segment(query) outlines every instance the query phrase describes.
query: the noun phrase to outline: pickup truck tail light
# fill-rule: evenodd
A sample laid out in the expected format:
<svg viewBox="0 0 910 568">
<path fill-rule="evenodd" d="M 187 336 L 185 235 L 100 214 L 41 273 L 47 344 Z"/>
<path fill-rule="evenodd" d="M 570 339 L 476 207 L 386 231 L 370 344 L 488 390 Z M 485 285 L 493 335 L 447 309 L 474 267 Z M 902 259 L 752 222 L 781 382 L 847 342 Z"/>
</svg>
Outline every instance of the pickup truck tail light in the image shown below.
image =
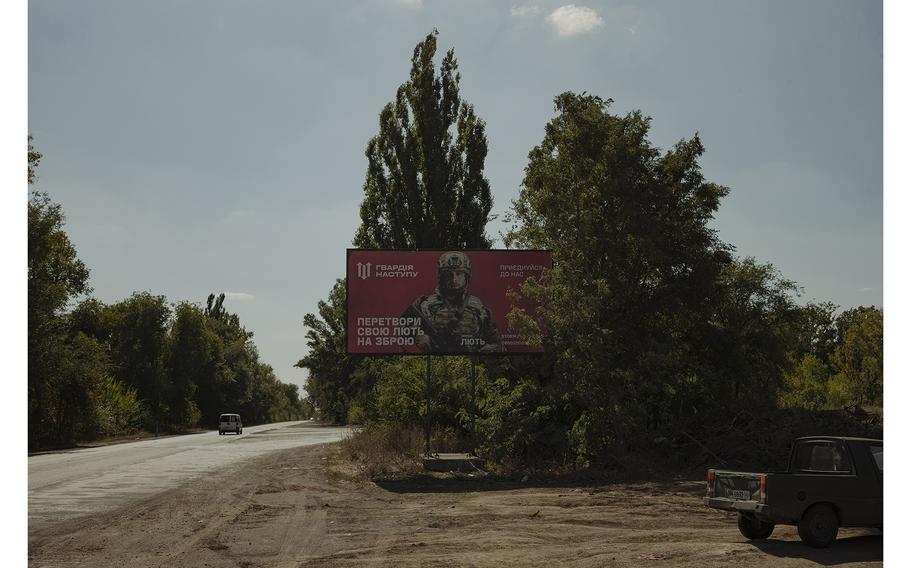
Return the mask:
<svg viewBox="0 0 910 568">
<path fill-rule="evenodd" d="M 713 469 L 709 469 L 707 473 L 707 497 L 713 497 L 714 492 L 715 472 Z"/>
<path fill-rule="evenodd" d="M 767 476 L 763 474 L 760 477 L 760 491 L 759 502 L 763 504 L 767 502 Z"/>
</svg>

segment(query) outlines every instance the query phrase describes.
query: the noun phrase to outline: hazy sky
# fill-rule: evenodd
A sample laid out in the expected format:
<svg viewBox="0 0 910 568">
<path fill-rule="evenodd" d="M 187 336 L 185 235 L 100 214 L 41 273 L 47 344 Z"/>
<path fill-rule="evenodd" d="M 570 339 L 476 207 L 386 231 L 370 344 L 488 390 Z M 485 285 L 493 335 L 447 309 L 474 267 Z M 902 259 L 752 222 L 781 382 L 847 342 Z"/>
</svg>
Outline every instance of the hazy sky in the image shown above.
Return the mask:
<svg viewBox="0 0 910 568">
<path fill-rule="evenodd" d="M 525 2 L 359 1 L 355 2 L 239 1 L 221 0 L 117 2 L 36 0 L 29 2 L 28 125 L 43 156 L 37 186 L 63 205 L 69 234 L 90 271 L 95 297 L 112 304 L 139 290 L 165 295 L 169 300 L 203 302 L 210 292 L 227 292 L 226 304 L 252 333 L 262 357 L 283 381 L 304 384 L 306 373 L 292 366 L 306 351 L 303 318 L 344 274 L 344 258 L 359 221 L 367 141 L 378 132 L 378 113 L 408 75 L 412 50 L 435 26 L 441 51 L 454 46 L 462 75 L 461 94 L 487 123 L 489 151 L 486 167 L 499 217 L 487 229 L 495 238 L 505 227 L 501 219 L 518 193 L 529 149 L 540 142 L 557 94 L 569 90 L 612 98 L 617 113 L 638 109 L 653 118 L 651 140 L 663 149 L 698 131 L 707 150 L 701 162 L 706 179 L 732 188 L 714 222 L 720 237 L 745 254 L 773 264 L 805 289 L 804 300 L 830 300 L 844 307 L 882 303 L 882 7 L 877 1 L 775 1 Z"/>
</svg>

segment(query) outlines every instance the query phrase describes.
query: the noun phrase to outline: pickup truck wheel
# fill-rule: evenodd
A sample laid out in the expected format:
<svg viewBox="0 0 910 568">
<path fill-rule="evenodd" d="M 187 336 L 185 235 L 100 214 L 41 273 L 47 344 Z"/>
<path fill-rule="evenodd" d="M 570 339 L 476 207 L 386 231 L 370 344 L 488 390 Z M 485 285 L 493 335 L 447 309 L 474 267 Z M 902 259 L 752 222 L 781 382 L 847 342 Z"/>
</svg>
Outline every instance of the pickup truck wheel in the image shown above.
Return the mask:
<svg viewBox="0 0 910 568">
<path fill-rule="evenodd" d="M 752 516 L 740 514 L 738 520 L 738 528 L 743 536 L 750 540 L 759 540 L 768 538 L 776 526 L 772 523 L 764 522 Z"/>
<path fill-rule="evenodd" d="M 834 510 L 829 505 L 819 504 L 811 507 L 806 511 L 798 524 L 798 532 L 802 541 L 813 548 L 824 548 L 830 546 L 836 538 L 839 526 L 839 520 Z"/>
</svg>

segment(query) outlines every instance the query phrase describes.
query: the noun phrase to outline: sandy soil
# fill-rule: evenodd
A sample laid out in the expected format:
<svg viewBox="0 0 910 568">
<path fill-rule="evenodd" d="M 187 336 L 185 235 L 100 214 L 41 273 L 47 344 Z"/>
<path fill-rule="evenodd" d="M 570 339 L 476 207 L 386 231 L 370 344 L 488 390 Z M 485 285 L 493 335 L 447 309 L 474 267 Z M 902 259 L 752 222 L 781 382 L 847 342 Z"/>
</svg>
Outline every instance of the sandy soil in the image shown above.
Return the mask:
<svg viewBox="0 0 910 568">
<path fill-rule="evenodd" d="M 768 541 L 750 544 L 738 532 L 733 515 L 705 508 L 701 502 L 704 486 L 702 480 L 601 485 L 559 485 L 493 481 L 445 476 L 377 483 L 356 481 L 332 444 L 294 449 L 249 462 L 107 514 L 29 528 L 29 567 L 232 567 L 515 566 L 650 566 L 695 567 L 726 566 L 882 566 L 882 536 L 876 531 L 842 529 L 834 547 L 817 551 L 801 545 L 794 527 L 778 527 Z"/>
</svg>

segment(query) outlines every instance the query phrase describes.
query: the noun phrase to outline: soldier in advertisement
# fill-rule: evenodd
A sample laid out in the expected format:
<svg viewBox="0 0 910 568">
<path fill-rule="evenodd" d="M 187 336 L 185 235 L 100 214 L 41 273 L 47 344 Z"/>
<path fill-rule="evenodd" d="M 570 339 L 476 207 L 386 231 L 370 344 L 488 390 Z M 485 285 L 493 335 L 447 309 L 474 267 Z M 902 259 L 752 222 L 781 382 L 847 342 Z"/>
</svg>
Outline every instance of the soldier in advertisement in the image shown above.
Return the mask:
<svg viewBox="0 0 910 568">
<path fill-rule="evenodd" d="M 416 345 L 423 353 L 465 353 L 501 351 L 499 334 L 490 311 L 480 299 L 468 293 L 471 274 L 470 260 L 465 253 L 458 251 L 442 253 L 437 264 L 437 288 L 433 294 L 420 296 L 405 310 L 403 317 L 420 320 L 420 327 L 412 329 Z"/>
</svg>

